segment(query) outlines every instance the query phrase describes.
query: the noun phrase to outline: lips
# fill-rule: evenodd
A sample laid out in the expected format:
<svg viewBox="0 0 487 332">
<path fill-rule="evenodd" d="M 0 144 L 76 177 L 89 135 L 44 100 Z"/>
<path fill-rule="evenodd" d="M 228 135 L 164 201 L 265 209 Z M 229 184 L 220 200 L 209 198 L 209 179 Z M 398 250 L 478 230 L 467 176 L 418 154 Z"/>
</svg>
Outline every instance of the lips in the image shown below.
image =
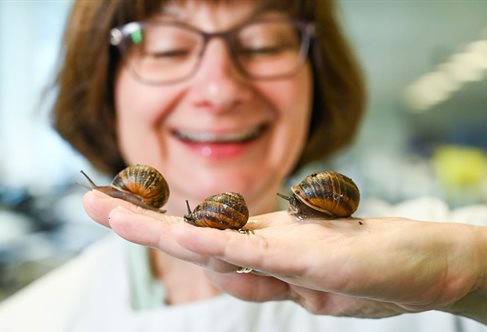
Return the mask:
<svg viewBox="0 0 487 332">
<path fill-rule="evenodd" d="M 251 128 L 247 128 L 239 130 L 221 132 L 215 131 L 206 131 L 184 130 L 176 130 L 173 132 L 176 137 L 184 142 L 190 143 L 213 144 L 229 144 L 244 143 L 257 139 L 265 130 L 267 125 L 261 125 Z"/>
<path fill-rule="evenodd" d="M 205 160 L 211 160 L 220 162 L 224 160 L 236 160 L 233 158 L 244 157 L 261 137 L 263 136 L 269 127 L 266 123 L 257 126 L 231 130 L 205 130 L 183 129 L 172 130 L 173 136 L 195 155 L 205 158 Z"/>
</svg>

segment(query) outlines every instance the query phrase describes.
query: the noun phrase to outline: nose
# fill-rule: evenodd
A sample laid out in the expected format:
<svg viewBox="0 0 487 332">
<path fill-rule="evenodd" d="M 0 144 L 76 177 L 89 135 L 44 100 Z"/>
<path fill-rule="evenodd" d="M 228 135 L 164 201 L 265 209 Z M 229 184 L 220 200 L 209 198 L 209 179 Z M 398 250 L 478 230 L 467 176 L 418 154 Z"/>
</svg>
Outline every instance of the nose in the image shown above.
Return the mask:
<svg viewBox="0 0 487 332">
<path fill-rule="evenodd" d="M 222 112 L 231 110 L 235 107 L 244 102 L 250 95 L 249 82 L 240 72 L 236 66 L 227 47 L 222 40 L 212 40 L 208 44 L 201 59 L 199 67 L 191 83 L 192 99 L 195 105 L 205 108 L 214 112 Z"/>
</svg>

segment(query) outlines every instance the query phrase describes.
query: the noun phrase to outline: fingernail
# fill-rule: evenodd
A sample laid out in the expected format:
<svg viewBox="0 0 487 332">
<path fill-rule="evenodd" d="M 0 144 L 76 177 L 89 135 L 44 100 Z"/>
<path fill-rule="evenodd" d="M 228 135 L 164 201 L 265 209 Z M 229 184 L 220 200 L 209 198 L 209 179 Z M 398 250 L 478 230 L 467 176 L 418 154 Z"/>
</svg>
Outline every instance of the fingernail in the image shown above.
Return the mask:
<svg viewBox="0 0 487 332">
<path fill-rule="evenodd" d="M 110 198 L 110 196 L 98 190 L 94 189 L 89 192 L 90 193 L 100 199 L 106 199 Z"/>
</svg>

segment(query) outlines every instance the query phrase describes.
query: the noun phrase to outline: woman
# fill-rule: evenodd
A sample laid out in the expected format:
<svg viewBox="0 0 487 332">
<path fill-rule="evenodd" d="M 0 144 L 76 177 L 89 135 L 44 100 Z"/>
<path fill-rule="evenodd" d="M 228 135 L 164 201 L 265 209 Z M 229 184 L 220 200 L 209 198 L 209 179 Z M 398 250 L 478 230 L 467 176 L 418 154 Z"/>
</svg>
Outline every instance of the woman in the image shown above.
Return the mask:
<svg viewBox="0 0 487 332">
<path fill-rule="evenodd" d="M 61 134 L 100 170 L 113 175 L 127 165 L 139 163 L 153 165 L 166 177 L 172 194 L 165 207 L 168 217 L 155 212 L 132 208 L 130 204 L 92 192 L 85 199 L 86 209 L 93 218 L 134 241 L 163 249 L 125 248 L 125 243 L 112 238 L 95 246 L 69 264 L 5 304 L 0 315 L 12 317 L 32 298 L 45 300 L 49 284 L 73 283 L 79 286 L 54 302 L 64 310 L 51 325 L 46 324 L 44 311 L 38 309 L 28 323 L 63 331 L 204 330 L 238 331 L 351 330 L 431 330 L 431 322 L 440 322 L 451 330 L 462 321 L 436 313 L 402 316 L 381 321 L 348 319 L 342 320 L 324 316 L 313 316 L 289 301 L 258 303 L 243 302 L 223 294 L 217 286 L 245 299 L 258 301 L 291 299 L 298 302 L 310 299 L 309 290 L 256 273 L 236 274 L 238 266 L 212 257 L 204 242 L 183 241 L 186 233 L 195 231 L 176 217 L 186 213 L 185 199 L 194 206 L 207 196 L 226 191 L 236 191 L 245 196 L 251 215 L 265 215 L 256 219 L 255 229 L 265 228 L 265 216 L 287 223 L 293 232 L 296 225 L 285 213 L 267 214 L 277 209 L 277 193 L 292 171 L 309 162 L 320 159 L 342 147 L 352 139 L 361 116 L 364 101 L 361 81 L 352 57 L 334 19 L 332 4 L 328 1 L 250 1 L 246 2 L 206 1 L 119 1 L 105 2 L 77 1 L 66 36 L 66 55 L 59 76 L 59 94 L 55 108 L 56 126 Z M 230 232 L 219 232 L 239 236 L 247 241 L 258 237 Z M 208 275 L 193 261 L 217 272 Z M 137 219 L 141 227 L 131 222 Z"/>
</svg>

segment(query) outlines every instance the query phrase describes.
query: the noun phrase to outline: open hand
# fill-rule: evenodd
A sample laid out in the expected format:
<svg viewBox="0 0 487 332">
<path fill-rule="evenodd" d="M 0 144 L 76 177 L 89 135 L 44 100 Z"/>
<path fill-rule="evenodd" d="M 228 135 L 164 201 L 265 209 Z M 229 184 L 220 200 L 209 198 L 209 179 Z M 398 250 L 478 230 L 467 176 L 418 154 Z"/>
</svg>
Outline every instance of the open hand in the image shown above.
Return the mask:
<svg viewBox="0 0 487 332">
<path fill-rule="evenodd" d="M 467 295 L 477 294 L 482 285 L 480 281 L 485 272 L 484 253 L 477 244 L 485 239 L 485 229 L 459 224 L 415 221 L 401 218 L 317 220 L 298 220 L 284 211 L 251 217 L 245 228 L 252 231 L 249 235 L 236 231 L 194 227 L 184 222 L 182 217 L 170 216 L 132 206 L 128 203 L 91 190 L 84 198 L 85 209 L 94 220 L 110 228 L 120 236 L 132 242 L 156 248 L 176 257 L 205 267 L 209 278 L 224 291 L 244 300 L 259 301 L 290 299 L 297 302 L 312 313 L 345 316 L 368 317 L 384 317 L 402 313 L 436 309 L 457 312 L 459 303 L 467 302 Z M 240 267 L 250 267 L 254 272 L 246 274 L 234 273 Z"/>
</svg>

